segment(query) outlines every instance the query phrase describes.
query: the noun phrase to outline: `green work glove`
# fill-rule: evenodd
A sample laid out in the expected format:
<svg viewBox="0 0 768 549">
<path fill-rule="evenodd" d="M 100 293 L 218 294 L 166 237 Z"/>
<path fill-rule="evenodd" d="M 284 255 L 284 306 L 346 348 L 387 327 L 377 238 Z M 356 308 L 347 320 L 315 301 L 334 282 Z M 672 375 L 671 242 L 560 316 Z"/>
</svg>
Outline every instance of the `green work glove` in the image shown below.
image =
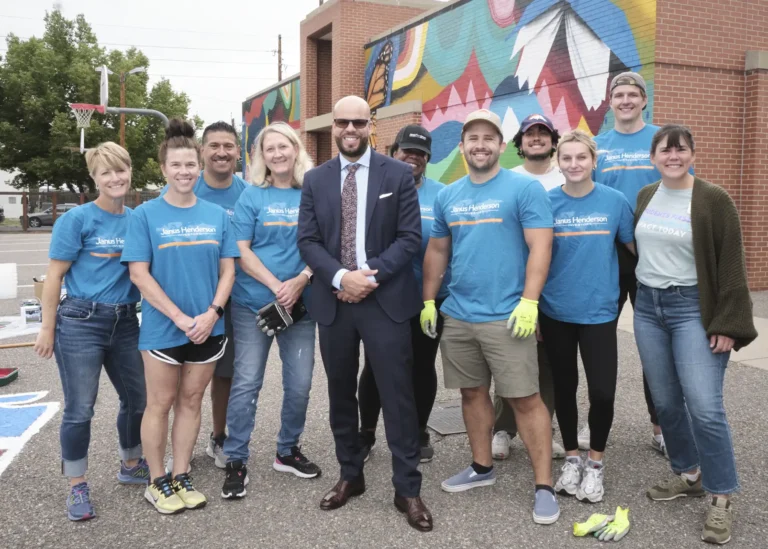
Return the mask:
<svg viewBox="0 0 768 549">
<path fill-rule="evenodd" d="M 507 328 L 513 331 L 513 336 L 519 338 L 526 338 L 535 332 L 536 325 L 538 314 L 538 302 L 522 297 L 518 305 L 511 314 L 507 324 Z"/>
<path fill-rule="evenodd" d="M 623 509 L 619 506 L 616 511 L 614 520 L 593 535 L 601 541 L 619 541 L 629 532 L 630 526 L 628 517 L 629 509 Z"/>
<path fill-rule="evenodd" d="M 583 523 L 574 523 L 573 528 L 573 532 L 574 536 L 582 537 L 600 530 L 610 523 L 615 517 L 611 515 L 594 514 L 589 517 L 587 521 Z"/>
<path fill-rule="evenodd" d="M 423 333 L 434 340 L 437 336 L 437 312 L 434 300 L 424 301 L 424 307 L 420 314 L 420 325 Z"/>
</svg>

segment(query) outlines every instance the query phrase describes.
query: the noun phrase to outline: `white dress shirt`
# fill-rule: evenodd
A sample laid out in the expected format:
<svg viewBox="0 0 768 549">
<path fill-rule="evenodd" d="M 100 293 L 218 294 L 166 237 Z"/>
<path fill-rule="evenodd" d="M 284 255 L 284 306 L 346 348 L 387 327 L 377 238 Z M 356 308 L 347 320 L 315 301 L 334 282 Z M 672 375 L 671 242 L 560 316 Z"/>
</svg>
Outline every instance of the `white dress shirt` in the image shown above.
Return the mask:
<svg viewBox="0 0 768 549">
<path fill-rule="evenodd" d="M 368 269 L 365 245 L 366 229 L 365 225 L 366 219 L 368 180 L 370 170 L 371 150 L 369 146 L 363 155 L 355 162 L 350 161 L 340 154 L 341 170 L 340 183 L 342 193 L 345 180 L 348 173 L 348 165 L 357 164 L 358 168 L 355 174 L 357 189 L 356 234 L 356 262 L 359 269 Z M 333 276 L 332 283 L 335 288 L 341 290 L 341 279 L 348 269 L 342 268 Z M 374 276 L 367 276 L 370 281 L 375 282 Z"/>
</svg>

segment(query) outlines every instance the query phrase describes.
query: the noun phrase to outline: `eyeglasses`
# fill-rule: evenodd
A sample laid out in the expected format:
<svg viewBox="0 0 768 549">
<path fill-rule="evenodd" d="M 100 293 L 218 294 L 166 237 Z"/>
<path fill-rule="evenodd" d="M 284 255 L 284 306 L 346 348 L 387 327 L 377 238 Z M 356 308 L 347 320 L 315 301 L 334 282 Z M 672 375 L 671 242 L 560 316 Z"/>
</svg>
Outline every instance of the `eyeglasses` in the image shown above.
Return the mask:
<svg viewBox="0 0 768 549">
<path fill-rule="evenodd" d="M 369 124 L 369 119 L 334 119 L 334 123 L 338 129 L 346 129 L 350 123 L 358 130 L 363 129 Z"/>
</svg>

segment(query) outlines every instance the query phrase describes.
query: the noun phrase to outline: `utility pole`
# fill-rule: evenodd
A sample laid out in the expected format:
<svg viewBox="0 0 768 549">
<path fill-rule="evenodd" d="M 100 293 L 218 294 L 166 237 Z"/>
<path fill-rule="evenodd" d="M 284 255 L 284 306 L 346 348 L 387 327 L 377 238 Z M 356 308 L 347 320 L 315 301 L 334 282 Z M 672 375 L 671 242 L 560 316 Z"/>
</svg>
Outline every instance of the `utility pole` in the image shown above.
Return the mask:
<svg viewBox="0 0 768 549">
<path fill-rule="evenodd" d="M 282 60 L 282 41 L 280 33 L 278 36 L 278 48 L 277 52 L 278 62 L 278 81 L 282 81 L 282 69 L 283 65 Z"/>
<path fill-rule="evenodd" d="M 123 109 L 126 107 L 125 78 L 125 72 L 120 72 L 120 108 Z M 125 114 L 121 112 L 120 117 L 120 130 L 119 134 L 121 147 L 125 148 Z"/>
</svg>

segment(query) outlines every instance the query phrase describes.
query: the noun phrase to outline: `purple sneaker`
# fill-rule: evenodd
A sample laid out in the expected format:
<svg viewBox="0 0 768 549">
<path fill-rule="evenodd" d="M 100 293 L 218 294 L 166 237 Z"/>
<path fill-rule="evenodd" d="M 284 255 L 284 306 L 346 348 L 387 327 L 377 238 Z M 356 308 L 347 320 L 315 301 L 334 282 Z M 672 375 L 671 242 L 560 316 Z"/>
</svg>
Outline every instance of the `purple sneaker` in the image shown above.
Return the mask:
<svg viewBox="0 0 768 549">
<path fill-rule="evenodd" d="M 120 470 L 117 476 L 118 480 L 121 484 L 139 484 L 144 485 L 149 483 L 150 479 L 150 474 L 148 464 L 144 458 L 140 458 L 138 462 L 134 467 L 128 468 L 122 460 L 121 463 Z"/>
<path fill-rule="evenodd" d="M 69 521 L 81 521 L 95 518 L 95 511 L 90 501 L 90 495 L 89 488 L 86 482 L 82 482 L 72 487 L 69 495 L 67 499 L 67 508 Z"/>
</svg>

